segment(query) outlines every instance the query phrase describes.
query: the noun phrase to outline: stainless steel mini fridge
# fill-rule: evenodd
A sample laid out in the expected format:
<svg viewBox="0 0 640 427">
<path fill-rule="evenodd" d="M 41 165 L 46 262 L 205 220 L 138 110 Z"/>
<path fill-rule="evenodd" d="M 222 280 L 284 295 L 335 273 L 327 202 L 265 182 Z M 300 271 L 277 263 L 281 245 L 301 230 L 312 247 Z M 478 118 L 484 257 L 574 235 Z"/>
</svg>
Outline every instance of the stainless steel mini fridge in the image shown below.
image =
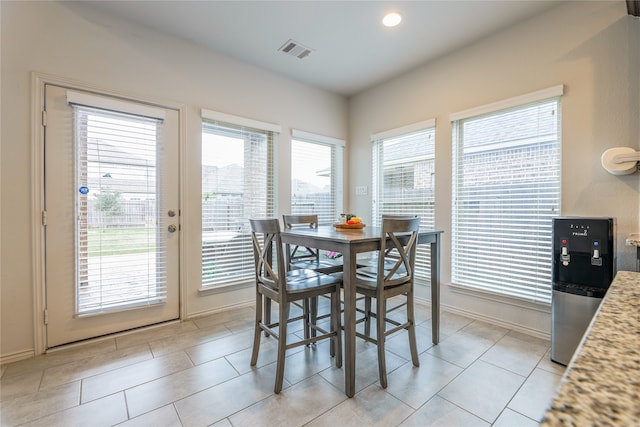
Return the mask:
<svg viewBox="0 0 640 427">
<path fill-rule="evenodd" d="M 553 270 L 552 301 L 551 360 L 565 365 L 569 363 L 609 286 L 614 277 L 615 261 L 614 253 L 615 219 L 609 218 L 558 217 L 553 219 Z"/>
</svg>

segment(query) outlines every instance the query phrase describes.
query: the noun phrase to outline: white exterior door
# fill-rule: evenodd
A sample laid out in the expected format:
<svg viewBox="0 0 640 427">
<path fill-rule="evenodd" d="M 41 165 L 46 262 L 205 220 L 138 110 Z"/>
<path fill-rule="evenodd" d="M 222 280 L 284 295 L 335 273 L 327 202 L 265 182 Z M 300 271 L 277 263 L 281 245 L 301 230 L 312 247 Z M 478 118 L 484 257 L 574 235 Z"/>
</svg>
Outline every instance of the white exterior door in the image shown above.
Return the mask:
<svg viewBox="0 0 640 427">
<path fill-rule="evenodd" d="M 46 348 L 179 318 L 179 116 L 178 111 L 46 84 L 45 95 L 46 118 L 44 152 L 44 204 L 43 221 L 45 228 Z"/>
</svg>

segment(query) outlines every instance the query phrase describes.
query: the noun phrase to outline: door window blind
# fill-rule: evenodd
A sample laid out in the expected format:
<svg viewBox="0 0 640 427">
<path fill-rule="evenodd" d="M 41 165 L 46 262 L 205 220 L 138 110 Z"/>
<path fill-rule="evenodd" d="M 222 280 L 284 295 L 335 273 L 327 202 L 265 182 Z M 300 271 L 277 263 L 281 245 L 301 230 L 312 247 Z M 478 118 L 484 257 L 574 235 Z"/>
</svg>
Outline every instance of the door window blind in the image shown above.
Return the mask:
<svg viewBox="0 0 640 427">
<path fill-rule="evenodd" d="M 293 139 L 291 151 L 291 215 L 317 214 L 319 225 L 328 225 L 334 223 L 338 216 L 339 196 L 341 196 L 342 178 L 342 146 L 299 139 Z"/>
<path fill-rule="evenodd" d="M 553 97 L 453 121 L 454 162 L 453 167 L 452 270 L 452 282 L 457 285 L 542 303 L 549 303 L 551 295 L 551 246 L 552 218 L 559 214 L 560 198 L 560 146 L 561 128 L 560 97 Z"/>
<path fill-rule="evenodd" d="M 405 128 L 373 136 L 373 194 L 373 204 L 372 217 L 374 225 L 381 225 L 382 215 L 416 215 L 421 218 L 420 229 L 433 230 L 435 225 L 435 197 L 434 193 L 435 173 L 435 121 L 427 121 L 416 127 L 408 133 L 403 133 L 409 128 Z M 428 245 L 419 245 L 417 249 L 416 268 L 416 276 L 425 279 L 430 278 L 430 249 Z"/>
<path fill-rule="evenodd" d="M 157 164 L 161 120 L 85 106 L 73 103 L 76 152 L 76 279 L 77 283 L 76 314 L 80 315 L 164 302 L 166 293 L 165 243 L 158 233 L 167 226 L 157 214 L 156 206 L 162 193 Z"/>
<path fill-rule="evenodd" d="M 217 286 L 249 280 L 254 277 L 253 256 L 248 219 L 255 218 L 274 217 L 276 210 L 275 205 L 276 195 L 274 183 L 274 140 L 276 132 L 208 119 L 204 119 L 202 127 L 202 287 Z"/>
</svg>

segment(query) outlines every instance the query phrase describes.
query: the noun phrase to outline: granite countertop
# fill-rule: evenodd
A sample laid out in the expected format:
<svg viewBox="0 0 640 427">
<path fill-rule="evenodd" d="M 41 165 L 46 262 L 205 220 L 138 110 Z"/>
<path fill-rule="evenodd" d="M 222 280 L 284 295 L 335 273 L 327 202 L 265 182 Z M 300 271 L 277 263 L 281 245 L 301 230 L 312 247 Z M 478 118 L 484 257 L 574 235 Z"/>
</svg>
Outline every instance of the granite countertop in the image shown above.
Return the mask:
<svg viewBox="0 0 640 427">
<path fill-rule="evenodd" d="M 569 364 L 550 407 L 541 424 L 543 426 L 640 426 L 640 272 L 619 271 L 616 275 L 576 353 Z"/>
</svg>

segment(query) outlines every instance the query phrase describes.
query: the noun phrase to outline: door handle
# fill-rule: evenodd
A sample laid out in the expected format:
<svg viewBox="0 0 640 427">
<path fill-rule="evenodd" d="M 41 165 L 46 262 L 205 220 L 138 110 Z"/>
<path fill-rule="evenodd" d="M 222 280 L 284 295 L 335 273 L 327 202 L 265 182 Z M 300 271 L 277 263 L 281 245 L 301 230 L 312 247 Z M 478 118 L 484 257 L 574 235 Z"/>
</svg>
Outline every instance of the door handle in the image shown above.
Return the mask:
<svg viewBox="0 0 640 427">
<path fill-rule="evenodd" d="M 177 229 L 177 228 L 174 224 L 170 224 L 168 227 L 168 231 L 171 233 L 174 233 Z"/>
</svg>

